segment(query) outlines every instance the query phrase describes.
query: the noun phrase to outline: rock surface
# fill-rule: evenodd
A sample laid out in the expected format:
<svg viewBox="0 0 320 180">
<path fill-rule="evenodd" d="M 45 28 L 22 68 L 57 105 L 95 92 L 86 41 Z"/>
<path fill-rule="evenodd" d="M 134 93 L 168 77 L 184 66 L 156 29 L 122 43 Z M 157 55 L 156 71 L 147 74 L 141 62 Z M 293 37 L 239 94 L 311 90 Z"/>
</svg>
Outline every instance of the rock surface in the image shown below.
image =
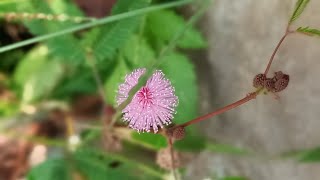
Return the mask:
<svg viewBox="0 0 320 180">
<path fill-rule="evenodd" d="M 265 155 L 270 156 L 285 152 L 319 146 L 320 110 L 320 84 L 317 79 L 320 75 L 320 39 L 316 37 L 310 37 L 298 34 L 292 34 L 286 39 L 275 57 L 275 61 L 270 70 L 269 76 L 280 70 L 290 75 L 290 83 L 286 90 L 280 93 L 280 100 L 276 100 L 270 95 L 262 95 L 244 105 L 205 122 L 200 123 L 200 127 L 207 136 L 220 142 L 246 148 Z M 296 0 L 263 0 L 259 1 L 253 0 L 214 0 L 200 25 L 208 40 L 210 46 L 202 56 L 197 55 L 195 59 L 200 85 L 200 96 L 202 100 L 201 109 L 202 114 L 212 111 L 242 98 L 249 92 L 253 91 L 252 80 L 255 75 L 264 71 L 271 54 L 283 34 L 295 4 Z M 244 158 L 225 156 L 203 152 L 188 168 L 188 179 L 201 179 L 216 174 L 245 176 L 252 180 L 282 180 L 315 179 L 320 176 L 319 164 L 299 164 L 292 161 Z M 320 1 L 311 0 L 301 17 L 292 25 L 293 29 L 300 26 L 310 26 L 320 29 Z"/>
</svg>

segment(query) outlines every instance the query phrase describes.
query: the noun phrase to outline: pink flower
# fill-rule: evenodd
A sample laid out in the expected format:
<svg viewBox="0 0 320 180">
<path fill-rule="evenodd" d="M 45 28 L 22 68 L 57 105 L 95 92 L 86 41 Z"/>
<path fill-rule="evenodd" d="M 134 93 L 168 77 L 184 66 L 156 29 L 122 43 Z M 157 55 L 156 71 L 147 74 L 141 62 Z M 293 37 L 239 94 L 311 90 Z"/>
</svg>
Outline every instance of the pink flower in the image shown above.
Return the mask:
<svg viewBox="0 0 320 180">
<path fill-rule="evenodd" d="M 149 132 L 151 128 L 156 133 L 158 130 L 158 126 L 162 127 L 171 123 L 171 121 L 175 112 L 175 108 L 178 104 L 178 99 L 173 92 L 175 92 L 169 80 L 165 78 L 161 70 L 156 70 L 153 74 L 147 81 L 146 85 L 140 88 L 140 89 L 133 97 L 130 103 L 122 110 L 123 116 L 124 121 L 129 122 L 129 127 L 133 128 L 139 132 Z M 126 75 L 125 82 L 119 86 L 118 94 L 116 98 L 117 100 L 117 105 L 119 105 L 126 100 L 131 89 L 137 84 L 140 77 L 145 73 L 146 69 L 137 69 L 128 75 Z"/>
</svg>

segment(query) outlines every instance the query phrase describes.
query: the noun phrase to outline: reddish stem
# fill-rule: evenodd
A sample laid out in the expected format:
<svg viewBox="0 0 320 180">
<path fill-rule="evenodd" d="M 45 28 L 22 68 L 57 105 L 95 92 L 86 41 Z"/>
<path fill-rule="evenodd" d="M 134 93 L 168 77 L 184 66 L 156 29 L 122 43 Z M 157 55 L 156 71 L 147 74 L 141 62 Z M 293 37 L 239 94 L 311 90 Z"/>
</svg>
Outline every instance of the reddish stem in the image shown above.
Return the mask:
<svg viewBox="0 0 320 180">
<path fill-rule="evenodd" d="M 270 68 L 273 61 L 275 55 L 280 47 L 284 40 L 287 36 L 288 35 L 291 33 L 293 33 L 293 32 L 289 30 L 289 25 L 286 30 L 286 32 L 283 36 L 278 43 L 271 56 L 269 60 L 269 62 L 265 70 L 264 74 L 267 75 L 268 72 Z"/>
<path fill-rule="evenodd" d="M 258 94 L 259 90 L 255 92 L 253 92 L 251 93 L 244 98 L 240 100 L 235 102 L 215 111 L 199 117 L 195 119 L 189 121 L 181 125 L 184 127 L 188 126 L 192 124 L 197 123 L 199 122 L 207 119 L 225 112 L 241 105 L 253 99 L 255 99 Z"/>
<path fill-rule="evenodd" d="M 241 105 L 253 99 L 255 99 L 258 94 L 262 89 L 259 89 L 255 92 L 253 92 L 248 95 L 244 98 L 231 104 L 224 107 L 218 110 L 207 114 L 194 119 L 187 122 L 181 125 L 181 126 L 185 127 L 190 125 L 207 119 L 225 112 Z M 295 32 L 296 31 L 290 31 L 290 24 L 288 24 L 286 28 L 286 32 L 285 33 L 278 43 L 271 56 L 269 60 L 269 62 L 264 73 L 266 76 L 267 74 L 273 61 L 274 57 L 284 40 L 287 36 L 288 35 Z"/>
</svg>

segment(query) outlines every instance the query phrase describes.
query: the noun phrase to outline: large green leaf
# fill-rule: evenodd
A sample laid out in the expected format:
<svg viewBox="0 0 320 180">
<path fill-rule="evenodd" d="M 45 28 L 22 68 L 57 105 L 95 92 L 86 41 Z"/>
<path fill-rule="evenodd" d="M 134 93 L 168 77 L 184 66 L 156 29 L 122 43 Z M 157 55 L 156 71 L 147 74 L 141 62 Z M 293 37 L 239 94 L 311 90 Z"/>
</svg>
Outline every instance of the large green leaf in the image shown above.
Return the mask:
<svg viewBox="0 0 320 180">
<path fill-rule="evenodd" d="M 65 160 L 61 159 L 49 159 L 44 162 L 32 168 L 28 174 L 27 177 L 28 180 L 70 180 L 69 168 L 67 163 Z"/>
<path fill-rule="evenodd" d="M 198 90 L 196 82 L 196 76 L 193 64 L 191 64 L 190 60 L 185 56 L 181 54 L 177 53 L 172 53 L 159 60 L 162 61 L 160 67 L 163 71 L 168 79 L 170 80 L 172 84 L 175 89 L 175 92 L 179 99 L 179 104 L 177 108 L 177 114 L 174 116 L 173 123 L 180 124 L 192 119 L 196 117 L 198 113 Z"/>
<path fill-rule="evenodd" d="M 196 82 L 196 76 L 194 68 L 189 59 L 185 56 L 181 54 L 177 53 L 171 53 L 161 59 L 162 62 L 160 66 L 167 78 L 171 81 L 177 95 L 179 99 L 179 104 L 177 108 L 177 114 L 174 116 L 173 123 L 177 124 L 181 124 L 196 117 L 198 113 L 198 90 Z M 203 149 L 205 146 L 205 138 L 199 135 L 195 127 L 191 126 L 191 127 L 186 128 L 186 136 L 183 140 L 176 142 L 175 147 L 181 150 L 188 151 L 195 151 Z"/>
<path fill-rule="evenodd" d="M 58 83 L 59 81 L 63 76 L 64 72 L 61 64 L 57 61 L 48 61 L 43 64 L 43 66 L 38 71 L 34 71 L 31 76 L 25 83 L 23 89 L 23 102 L 31 102 L 45 96 L 49 95 Z"/>
<path fill-rule="evenodd" d="M 133 140 L 138 141 L 138 145 L 139 144 L 147 148 L 153 149 L 155 150 L 159 150 L 159 149 L 167 147 L 167 141 L 165 137 L 159 134 L 147 133 L 141 133 L 133 132 L 132 135 Z"/>
<path fill-rule="evenodd" d="M 16 84 L 22 88 L 22 98 L 23 102 L 30 102 L 38 99 L 47 95 L 52 91 L 64 74 L 63 68 L 60 61 L 50 61 L 48 58 L 48 52 L 47 48 L 43 46 L 39 46 L 29 52 L 29 53 L 25 58 L 21 60 L 14 74 L 14 80 Z"/>
<path fill-rule="evenodd" d="M 14 81 L 17 85 L 22 86 L 25 84 L 28 79 L 30 79 L 30 78 L 34 72 L 39 70 L 42 68 L 46 61 L 48 57 L 48 51 L 47 47 L 43 46 L 39 46 L 29 51 L 29 52 L 19 63 L 14 73 Z"/>
<path fill-rule="evenodd" d="M 150 13 L 147 17 L 147 21 L 146 25 L 147 30 L 151 33 L 153 38 L 158 38 L 164 42 L 168 42 L 173 39 L 174 36 L 185 28 L 186 28 L 186 22 L 181 16 L 177 15 L 174 11 L 170 10 L 160 10 L 162 11 L 157 11 Z M 187 29 L 182 37 L 177 43 L 178 47 L 185 48 L 202 48 L 206 47 L 206 43 L 201 33 L 194 28 L 193 29 L 192 27 Z"/>
</svg>

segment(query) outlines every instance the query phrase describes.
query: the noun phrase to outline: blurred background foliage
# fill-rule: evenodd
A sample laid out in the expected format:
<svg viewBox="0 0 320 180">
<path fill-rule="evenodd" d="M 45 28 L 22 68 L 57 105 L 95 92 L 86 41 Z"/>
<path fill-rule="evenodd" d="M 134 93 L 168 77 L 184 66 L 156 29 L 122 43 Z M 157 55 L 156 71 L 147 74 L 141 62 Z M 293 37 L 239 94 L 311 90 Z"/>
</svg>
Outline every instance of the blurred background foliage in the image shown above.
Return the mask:
<svg viewBox="0 0 320 180">
<path fill-rule="evenodd" d="M 184 50 L 205 48 L 207 44 L 201 33 L 196 29 L 187 25 L 187 20 L 173 9 L 162 9 L 143 15 L 135 16 L 103 25 L 97 26 L 70 34 L 66 34 L 17 49 L 1 53 L 0 70 L 0 94 L 1 138 L 3 138 L 1 153 L 19 154 L 20 160 L 15 159 L 14 165 L 0 167 L 0 175 L 12 179 L 25 176 L 29 179 L 155 179 L 162 179 L 168 172 L 158 167 L 155 162 L 156 151 L 167 146 L 166 138 L 157 134 L 139 134 L 128 129 L 120 127 L 121 131 L 115 130 L 116 134 L 110 139 L 107 131 L 102 122 L 111 117 L 115 103 L 115 95 L 119 84 L 124 81 L 125 75 L 135 69 L 143 67 L 161 69 L 172 82 L 180 102 L 173 122 L 177 124 L 185 122 L 197 116 L 198 104 L 198 92 L 194 67 Z M 94 21 L 100 18 L 111 17 L 115 15 L 173 1 L 127 0 L 121 0 L 104 2 L 94 1 L 90 3 L 80 0 L 75 1 L 67 0 L 43 1 L 33 0 L 0 1 L 1 17 L 0 23 L 1 31 L 0 43 L 2 47 L 11 44 L 31 38 L 71 28 L 80 23 Z M 202 150 L 206 145 L 206 140 L 197 131 L 194 127 L 190 127 L 184 140 L 174 145 L 176 149 L 186 152 L 192 152 Z M 38 149 L 45 149 L 43 161 L 30 166 L 30 156 Z M 112 149 L 114 139 L 118 140 L 121 145 L 117 150 Z M 21 149 L 17 152 L 10 149 L 11 143 Z M 6 157 L 2 157 L 4 162 L 11 160 Z M 101 117 L 101 109 L 105 112 Z M 31 14 L 28 18 L 24 13 Z M 119 126 L 125 125 L 118 121 Z M 62 15 L 68 19 L 63 20 Z M 102 89 L 103 93 L 97 93 Z"/>
</svg>

